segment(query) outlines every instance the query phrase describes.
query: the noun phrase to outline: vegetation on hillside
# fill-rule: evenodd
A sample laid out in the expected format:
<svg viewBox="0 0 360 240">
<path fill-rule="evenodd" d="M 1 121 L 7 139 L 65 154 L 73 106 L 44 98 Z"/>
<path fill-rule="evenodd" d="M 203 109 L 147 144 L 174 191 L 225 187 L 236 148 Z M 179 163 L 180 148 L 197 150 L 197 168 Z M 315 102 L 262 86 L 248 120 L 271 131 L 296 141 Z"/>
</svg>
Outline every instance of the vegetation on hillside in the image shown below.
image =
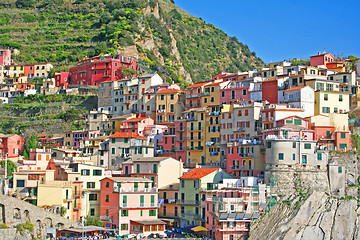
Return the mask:
<svg viewBox="0 0 360 240">
<path fill-rule="evenodd" d="M 183 66 L 194 82 L 206 80 L 212 75 L 220 71 L 236 72 L 238 70 L 249 70 L 263 65 L 262 61 L 243 44 L 234 37 L 228 37 L 225 33 L 214 26 L 190 15 L 178 8 L 171 2 L 164 0 L 35 0 L 1 0 L 0 5 L 0 47 L 8 47 L 20 50 L 20 54 L 15 56 L 15 61 L 20 63 L 53 62 L 58 70 L 67 70 L 79 60 L 84 58 L 107 53 L 115 54 L 125 46 L 136 46 L 141 58 L 140 63 L 152 71 L 156 71 L 169 81 L 173 81 L 185 84 L 184 77 L 180 70 Z M 144 46 L 146 41 L 153 41 L 153 47 Z M 179 53 L 179 57 L 174 48 L 175 43 Z"/>
</svg>

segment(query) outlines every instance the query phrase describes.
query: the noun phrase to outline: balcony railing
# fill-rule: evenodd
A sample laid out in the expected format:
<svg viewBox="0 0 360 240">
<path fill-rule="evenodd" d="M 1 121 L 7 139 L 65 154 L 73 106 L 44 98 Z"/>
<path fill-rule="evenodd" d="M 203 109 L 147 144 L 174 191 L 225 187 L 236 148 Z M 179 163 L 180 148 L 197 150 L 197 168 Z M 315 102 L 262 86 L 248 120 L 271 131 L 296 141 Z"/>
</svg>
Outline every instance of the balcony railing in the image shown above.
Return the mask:
<svg viewBox="0 0 360 240">
<path fill-rule="evenodd" d="M 188 150 L 201 151 L 205 148 L 203 146 L 199 146 L 195 147 L 188 146 L 187 149 Z"/>
<path fill-rule="evenodd" d="M 186 97 L 187 99 L 194 98 L 198 98 L 202 96 L 202 94 L 200 93 L 196 93 L 198 94 L 187 94 Z"/>
<path fill-rule="evenodd" d="M 200 136 L 193 137 L 195 136 L 191 137 L 192 136 L 188 137 L 187 138 L 188 141 L 198 140 L 202 140 L 204 138 L 202 136 L 198 137 Z"/>
<path fill-rule="evenodd" d="M 101 215 L 100 218 L 101 221 L 113 221 L 113 216 L 109 216 Z"/>
<path fill-rule="evenodd" d="M 113 192 L 119 192 L 119 188 L 121 190 L 121 193 L 158 193 L 157 188 L 135 188 L 129 187 L 125 188 L 125 187 L 120 188 L 116 185 L 113 188 Z"/>
<path fill-rule="evenodd" d="M 204 127 L 200 126 L 201 127 L 198 126 L 196 127 L 189 127 L 188 126 L 187 131 L 200 131 L 204 130 Z"/>
<path fill-rule="evenodd" d="M 201 201 L 199 200 L 186 200 L 180 199 L 179 202 L 180 205 L 200 205 L 201 203 Z"/>
</svg>

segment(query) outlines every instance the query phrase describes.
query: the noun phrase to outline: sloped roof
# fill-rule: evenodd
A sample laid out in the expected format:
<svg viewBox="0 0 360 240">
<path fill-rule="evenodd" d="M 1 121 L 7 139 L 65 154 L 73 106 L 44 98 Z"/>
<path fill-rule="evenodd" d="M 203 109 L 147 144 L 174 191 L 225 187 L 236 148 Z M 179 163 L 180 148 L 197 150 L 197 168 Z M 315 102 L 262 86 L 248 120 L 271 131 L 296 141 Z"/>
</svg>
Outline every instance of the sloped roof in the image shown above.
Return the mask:
<svg viewBox="0 0 360 240">
<path fill-rule="evenodd" d="M 302 86 L 294 87 L 284 90 L 285 92 L 288 91 L 293 91 L 298 90 L 303 88 L 308 87 L 307 84 L 306 86 Z"/>
<path fill-rule="evenodd" d="M 159 93 L 180 93 L 185 92 L 177 89 L 173 89 L 169 88 L 170 89 L 161 89 L 156 92 Z"/>
<path fill-rule="evenodd" d="M 138 134 L 130 132 L 118 132 L 114 134 L 108 137 L 111 138 L 130 138 L 143 139 L 147 139 L 147 138 Z"/>
<path fill-rule="evenodd" d="M 200 179 L 212 173 L 221 169 L 222 168 L 196 168 L 192 170 L 180 177 L 180 179 Z"/>
<path fill-rule="evenodd" d="M 199 82 L 201 83 L 196 83 L 187 87 L 187 89 L 192 88 L 200 87 L 209 83 L 211 82 Z"/>
<path fill-rule="evenodd" d="M 125 122 L 136 122 L 141 121 L 148 118 L 149 117 L 134 117 L 136 118 L 132 118 L 125 120 L 123 121 Z"/>
</svg>

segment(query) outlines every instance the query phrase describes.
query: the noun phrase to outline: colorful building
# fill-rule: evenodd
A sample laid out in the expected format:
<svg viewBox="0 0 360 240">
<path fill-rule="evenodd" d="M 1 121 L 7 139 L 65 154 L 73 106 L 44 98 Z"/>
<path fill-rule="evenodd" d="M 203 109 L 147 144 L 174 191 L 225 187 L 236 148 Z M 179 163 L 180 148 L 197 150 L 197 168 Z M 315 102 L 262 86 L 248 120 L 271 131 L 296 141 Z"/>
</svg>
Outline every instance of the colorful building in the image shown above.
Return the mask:
<svg viewBox="0 0 360 240">
<path fill-rule="evenodd" d="M 181 215 L 180 224 L 181 227 L 192 226 L 203 226 L 205 219 L 205 210 L 201 206 L 202 197 L 201 199 L 202 192 L 206 190 L 210 190 L 216 188 L 218 183 L 219 183 L 225 179 L 230 179 L 234 178 L 229 175 L 220 168 L 196 168 L 186 173 L 180 177 L 180 217 Z"/>
<path fill-rule="evenodd" d="M 19 155 L 23 152 L 24 148 L 24 142 L 25 144 L 24 138 L 16 134 L 10 134 L 4 135 L 6 134 L 0 134 L 0 155 L 7 155 L 8 158 L 12 158 L 19 157 Z"/>
<path fill-rule="evenodd" d="M 119 235 L 136 234 L 143 234 L 143 236 L 147 236 L 153 233 L 163 233 L 165 230 L 165 222 L 158 219 L 158 193 L 157 189 L 151 186 L 151 180 L 140 177 L 108 177 L 101 180 L 101 211 L 100 219 L 105 223 L 105 228 L 116 229 L 119 233 Z"/>
</svg>

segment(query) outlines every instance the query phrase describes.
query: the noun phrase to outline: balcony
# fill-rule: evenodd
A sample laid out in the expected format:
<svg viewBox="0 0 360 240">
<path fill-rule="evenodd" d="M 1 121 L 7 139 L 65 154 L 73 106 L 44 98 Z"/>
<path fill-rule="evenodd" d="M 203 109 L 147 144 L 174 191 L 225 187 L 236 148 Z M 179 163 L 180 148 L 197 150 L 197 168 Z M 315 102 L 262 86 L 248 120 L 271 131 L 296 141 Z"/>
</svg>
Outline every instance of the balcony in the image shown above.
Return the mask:
<svg viewBox="0 0 360 240">
<path fill-rule="evenodd" d="M 201 201 L 199 200 L 187 200 L 181 199 L 180 201 L 179 199 L 179 204 L 182 205 L 194 205 L 196 206 L 201 204 Z"/>
<path fill-rule="evenodd" d="M 300 139 L 300 137 L 298 136 L 294 136 L 290 137 L 279 135 L 267 135 L 266 138 L 266 140 L 288 140 L 299 141 Z"/>
<path fill-rule="evenodd" d="M 116 185 L 114 185 L 113 188 L 113 192 L 119 192 L 119 189 L 121 193 L 158 193 L 157 188 L 142 188 L 126 187 L 122 187 L 120 188 Z"/>
<path fill-rule="evenodd" d="M 167 204 L 180 204 L 180 199 L 164 199 L 164 203 Z"/>
<path fill-rule="evenodd" d="M 196 127 L 189 127 L 188 126 L 187 131 L 201 131 L 205 129 L 201 126 L 200 127 L 198 126 Z"/>
<path fill-rule="evenodd" d="M 186 95 L 186 99 L 197 98 L 201 97 L 203 95 L 200 93 L 196 93 L 198 94 L 188 94 Z"/>
<path fill-rule="evenodd" d="M 185 128 L 182 128 L 178 127 L 180 128 L 175 128 L 177 132 L 178 131 L 185 131 Z"/>
<path fill-rule="evenodd" d="M 196 137 L 187 137 L 188 142 L 189 141 L 202 140 L 203 138 L 201 135 L 200 137 L 198 136 Z"/>
<path fill-rule="evenodd" d="M 188 121 L 198 121 L 197 117 L 189 117 L 184 120 Z"/>
<path fill-rule="evenodd" d="M 185 141 L 185 138 L 176 138 L 175 141 Z"/>
<path fill-rule="evenodd" d="M 199 103 L 193 103 L 189 104 L 190 103 L 186 104 L 186 108 L 192 108 L 201 107 L 201 104 Z"/>
<path fill-rule="evenodd" d="M 111 221 L 109 222 L 113 221 L 113 216 L 107 216 L 101 215 L 100 218 L 101 221 Z"/>
<path fill-rule="evenodd" d="M 130 104 L 131 102 L 131 100 L 123 100 L 123 102 L 121 103 L 126 104 Z"/>
<path fill-rule="evenodd" d="M 246 131 L 245 128 L 240 127 L 233 130 L 235 132 L 245 132 Z"/>
<path fill-rule="evenodd" d="M 190 146 L 189 147 L 188 145 L 187 150 L 199 151 L 203 151 L 204 148 L 201 146 L 194 147 Z"/>
<path fill-rule="evenodd" d="M 161 114 L 165 114 L 168 112 L 164 109 L 160 109 L 162 110 L 157 110 L 157 113 L 161 115 Z"/>
</svg>

